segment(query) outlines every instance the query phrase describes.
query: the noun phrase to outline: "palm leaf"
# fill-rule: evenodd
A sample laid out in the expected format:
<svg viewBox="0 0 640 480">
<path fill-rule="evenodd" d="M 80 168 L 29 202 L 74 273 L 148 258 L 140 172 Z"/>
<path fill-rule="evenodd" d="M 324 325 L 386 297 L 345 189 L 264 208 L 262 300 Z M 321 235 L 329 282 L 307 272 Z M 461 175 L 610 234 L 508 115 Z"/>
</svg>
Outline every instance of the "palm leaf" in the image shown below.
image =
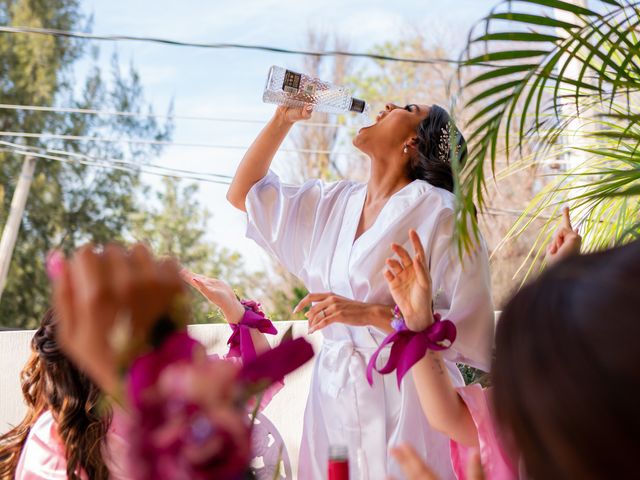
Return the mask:
<svg viewBox="0 0 640 480">
<path fill-rule="evenodd" d="M 475 217 L 476 207 L 481 212 L 487 207 L 486 178 L 487 172 L 500 179 L 530 165 L 539 165 L 565 154 L 582 155 L 586 161 L 564 172 L 550 174 L 547 185 L 535 196 L 507 234 L 503 244 L 542 220 L 542 226 L 532 249 L 526 271 L 531 272 L 554 228 L 560 206 L 568 203 L 574 207 L 579 221 L 591 232 L 584 238 L 587 248 L 594 249 L 632 239 L 639 230 L 640 194 L 640 107 L 640 46 L 636 33 L 640 25 L 638 2 L 603 0 L 590 2 L 591 9 L 561 0 L 504 0 L 479 24 L 482 34 L 470 33 L 467 49 L 460 64 L 458 78 L 470 78 L 461 90 L 475 90 L 464 106 L 475 110 L 467 126 L 469 133 L 469 158 L 464 168 L 457 168 L 455 191 L 458 198 L 458 211 L 456 228 L 459 249 L 467 248 L 479 232 Z M 504 156 L 508 166 L 504 171 L 497 172 L 497 156 Z M 534 152 L 525 158 L 525 151 Z"/>
</svg>

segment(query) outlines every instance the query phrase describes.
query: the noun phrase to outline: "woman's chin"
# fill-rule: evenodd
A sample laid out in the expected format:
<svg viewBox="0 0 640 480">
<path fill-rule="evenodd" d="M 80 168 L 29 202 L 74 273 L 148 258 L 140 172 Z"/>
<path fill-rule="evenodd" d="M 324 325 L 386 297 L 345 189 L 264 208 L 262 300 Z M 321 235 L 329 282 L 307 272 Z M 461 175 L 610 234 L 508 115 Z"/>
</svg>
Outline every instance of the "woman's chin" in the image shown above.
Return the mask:
<svg viewBox="0 0 640 480">
<path fill-rule="evenodd" d="M 359 129 L 358 134 L 359 135 L 360 135 L 365 132 L 376 126 L 376 123 L 372 123 L 374 124 L 368 125 Z"/>
<path fill-rule="evenodd" d="M 353 146 L 359 150 L 362 151 L 362 148 L 361 148 L 363 141 L 362 136 L 360 132 L 359 132 L 353 137 L 352 142 Z"/>
<path fill-rule="evenodd" d="M 353 138 L 352 142 L 355 147 L 359 149 L 361 149 L 361 147 L 366 141 L 367 136 L 369 127 L 362 127 Z"/>
</svg>

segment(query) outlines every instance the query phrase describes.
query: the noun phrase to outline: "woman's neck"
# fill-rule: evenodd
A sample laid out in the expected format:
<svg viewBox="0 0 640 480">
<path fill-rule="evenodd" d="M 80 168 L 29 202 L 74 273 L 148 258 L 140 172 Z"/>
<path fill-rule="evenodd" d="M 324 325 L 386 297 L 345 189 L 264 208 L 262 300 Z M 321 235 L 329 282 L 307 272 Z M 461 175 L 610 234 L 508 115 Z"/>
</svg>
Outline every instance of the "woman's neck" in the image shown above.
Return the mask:
<svg viewBox="0 0 640 480">
<path fill-rule="evenodd" d="M 410 183 L 411 179 L 407 175 L 406 170 L 406 166 L 401 159 L 393 160 L 389 162 L 381 163 L 372 158 L 371 167 L 371 172 L 369 180 L 367 184 L 367 203 L 374 203 L 378 201 L 387 199 Z"/>
</svg>

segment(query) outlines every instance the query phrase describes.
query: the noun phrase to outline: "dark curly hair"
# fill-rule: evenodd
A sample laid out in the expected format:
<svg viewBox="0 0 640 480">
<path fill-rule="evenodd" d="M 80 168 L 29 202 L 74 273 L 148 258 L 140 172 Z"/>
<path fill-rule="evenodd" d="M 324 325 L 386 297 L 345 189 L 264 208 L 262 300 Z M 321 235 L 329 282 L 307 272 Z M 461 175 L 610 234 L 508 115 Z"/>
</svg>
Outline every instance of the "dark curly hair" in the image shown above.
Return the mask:
<svg viewBox="0 0 640 480">
<path fill-rule="evenodd" d="M 56 318 L 52 310 L 48 310 L 41 321 L 41 325 L 32 338 L 32 354 L 21 373 L 22 391 L 28 410 L 22 422 L 7 433 L 0 436 L 0 478 L 5 479 L 14 477 L 22 449 L 31 428 L 44 411 L 50 410 L 57 425 L 57 431 L 64 444 L 67 466 L 67 477 L 72 480 L 80 479 L 80 472 L 85 472 L 90 479 L 109 479 L 109 473 L 103 457 L 103 448 L 112 417 L 112 412 L 102 399 L 101 391 L 88 377 L 77 369 L 63 354 L 56 340 Z"/>
<path fill-rule="evenodd" d="M 432 105 L 427 116 L 419 125 L 417 131 L 417 142 L 416 146 L 417 154 L 412 156 L 409 163 L 409 175 L 412 180 L 420 179 L 426 181 L 432 185 L 453 192 L 454 182 L 452 166 L 452 159 L 456 156 L 461 167 L 467 160 L 467 146 L 464 137 L 456 127 L 447 111 L 438 105 Z"/>
</svg>

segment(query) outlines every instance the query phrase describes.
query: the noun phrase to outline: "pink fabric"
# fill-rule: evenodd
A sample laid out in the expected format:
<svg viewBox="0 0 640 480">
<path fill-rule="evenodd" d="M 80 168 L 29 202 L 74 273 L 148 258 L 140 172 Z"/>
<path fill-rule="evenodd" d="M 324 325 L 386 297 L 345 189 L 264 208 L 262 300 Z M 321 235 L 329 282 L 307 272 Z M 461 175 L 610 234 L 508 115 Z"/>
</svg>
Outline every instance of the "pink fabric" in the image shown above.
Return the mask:
<svg viewBox="0 0 640 480">
<path fill-rule="evenodd" d="M 15 480 L 67 480 L 66 468 L 67 464 L 63 443 L 58 434 L 55 421 L 51 413 L 47 410 L 36 421 L 30 430 L 25 443 L 16 469 Z M 128 470 L 126 466 L 128 446 L 125 436 L 126 423 L 126 414 L 119 409 L 115 409 L 107 440 L 107 446 L 104 453 L 106 463 L 109 469 L 111 480 L 126 480 L 130 478 L 126 473 Z M 284 386 L 284 381 L 277 381 L 264 391 L 259 409 L 263 410 Z M 235 363 L 242 364 L 242 358 L 225 356 L 224 359 Z M 248 406 L 249 412 L 255 408 L 255 401 L 250 401 Z M 87 479 L 86 473 L 80 472 L 83 480 Z M 215 353 L 211 358 L 220 358 Z"/>
<path fill-rule="evenodd" d="M 15 480 L 68 480 L 66 471 L 67 465 L 64 446 L 58 434 L 55 420 L 50 411 L 45 411 L 36 421 L 30 430 L 20 456 L 15 475 Z M 114 418 L 108 436 L 108 447 L 105 452 L 105 461 L 110 471 L 112 480 L 124 480 L 130 477 L 124 476 L 124 470 L 117 460 L 123 459 L 126 449 L 126 442 L 120 433 L 121 425 L 118 412 L 114 412 Z M 79 473 L 83 480 L 88 478 L 84 472 Z"/>
<path fill-rule="evenodd" d="M 260 411 L 264 410 L 278 392 L 284 388 L 284 381 L 278 381 L 274 383 L 263 392 L 261 401 L 260 406 L 258 410 Z M 241 366 L 242 364 L 242 357 L 231 357 L 226 355 L 222 357 L 224 360 L 232 362 Z M 249 411 L 253 411 L 255 407 L 255 399 L 251 399 L 248 403 L 247 407 Z M 208 357 L 215 359 L 220 358 L 217 354 L 213 354 Z"/>
<path fill-rule="evenodd" d="M 508 457 L 501 445 L 490 411 L 488 401 L 489 391 L 476 384 L 456 389 L 470 411 L 470 412 L 478 431 L 479 448 L 482 465 L 487 479 L 496 480 L 509 480 L 518 479 L 517 462 Z M 458 480 L 466 480 L 466 470 L 468 461 L 473 449 L 460 444 L 454 441 L 450 441 L 451 458 L 453 467 Z"/>
</svg>

